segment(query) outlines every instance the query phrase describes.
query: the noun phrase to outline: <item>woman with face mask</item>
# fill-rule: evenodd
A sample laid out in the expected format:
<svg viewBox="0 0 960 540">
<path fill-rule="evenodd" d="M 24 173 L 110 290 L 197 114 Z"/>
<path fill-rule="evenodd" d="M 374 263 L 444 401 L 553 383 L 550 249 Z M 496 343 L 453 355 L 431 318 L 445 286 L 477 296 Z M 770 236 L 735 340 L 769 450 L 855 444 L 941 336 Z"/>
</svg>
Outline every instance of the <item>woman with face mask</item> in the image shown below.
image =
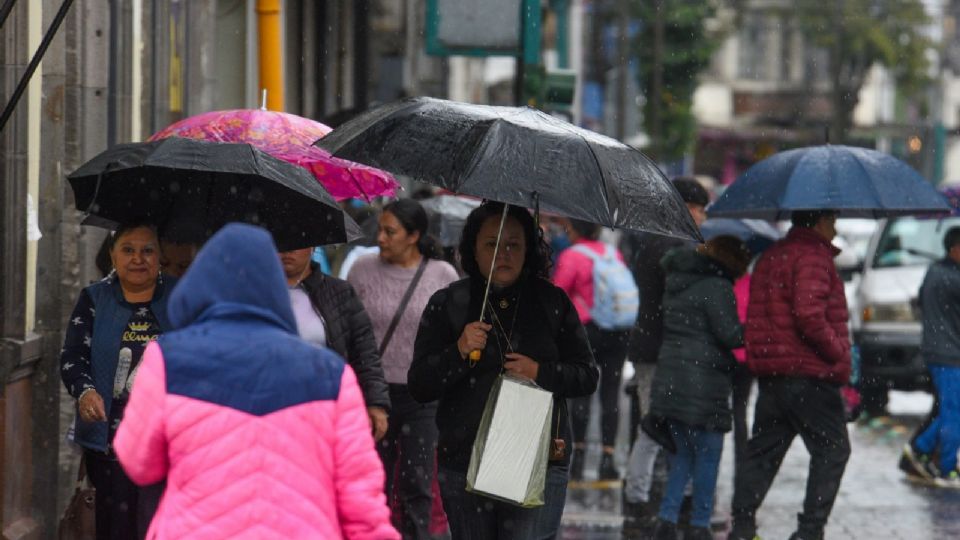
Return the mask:
<svg viewBox="0 0 960 540">
<path fill-rule="evenodd" d="M 571 448 L 567 398 L 590 395 L 597 387 L 598 374 L 583 327 L 568 296 L 548 281 L 549 251 L 529 212 L 517 207 L 509 208 L 495 256 L 503 204 L 487 203 L 474 210 L 467 219 L 459 245 L 461 265 L 468 276 L 433 295 L 421 321 L 408 378 L 410 394 L 421 403 L 438 403 L 437 423 L 439 431 L 438 460 L 441 492 L 454 540 L 511 538 L 516 539 L 553 538 L 558 533 L 568 482 L 569 450 L 548 463 L 543 506 L 526 508 L 465 491 L 467 470 L 486 400 L 496 379 L 504 372 L 531 380 L 553 394 L 552 438 L 556 446 Z M 485 320 L 479 320 L 488 280 L 490 288 Z M 477 361 L 471 351 L 482 351 Z"/>
</svg>

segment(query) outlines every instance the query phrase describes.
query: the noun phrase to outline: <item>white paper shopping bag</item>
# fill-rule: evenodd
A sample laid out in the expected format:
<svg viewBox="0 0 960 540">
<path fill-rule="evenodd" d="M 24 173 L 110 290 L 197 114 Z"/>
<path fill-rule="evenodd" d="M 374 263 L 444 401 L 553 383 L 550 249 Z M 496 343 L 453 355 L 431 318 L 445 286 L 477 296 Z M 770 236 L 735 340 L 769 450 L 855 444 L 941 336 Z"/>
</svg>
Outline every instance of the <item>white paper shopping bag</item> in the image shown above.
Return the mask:
<svg viewBox="0 0 960 540">
<path fill-rule="evenodd" d="M 474 444 L 467 476 L 467 490 L 527 507 L 542 505 L 550 439 L 550 423 L 553 401 L 551 393 L 538 387 L 533 383 L 506 376 L 500 376 L 491 390 Z"/>
</svg>

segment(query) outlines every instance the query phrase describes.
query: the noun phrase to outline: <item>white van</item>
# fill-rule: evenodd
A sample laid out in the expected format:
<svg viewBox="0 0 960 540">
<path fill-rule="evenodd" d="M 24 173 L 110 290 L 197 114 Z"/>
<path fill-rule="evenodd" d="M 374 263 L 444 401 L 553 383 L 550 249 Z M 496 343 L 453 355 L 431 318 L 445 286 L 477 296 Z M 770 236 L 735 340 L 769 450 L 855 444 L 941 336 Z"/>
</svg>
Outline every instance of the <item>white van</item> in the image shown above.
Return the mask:
<svg viewBox="0 0 960 540">
<path fill-rule="evenodd" d="M 859 345 L 861 357 L 861 393 L 865 410 L 869 413 L 879 413 L 885 409 L 888 389 L 914 390 L 931 388 L 926 368 L 919 354 L 922 328 L 917 300 L 919 289 L 928 266 L 944 256 L 942 241 L 947 230 L 960 224 L 960 217 L 932 218 L 899 217 L 881 221 L 869 244 L 862 275 L 856 293 L 857 313 L 850 312 L 855 343 Z"/>
</svg>

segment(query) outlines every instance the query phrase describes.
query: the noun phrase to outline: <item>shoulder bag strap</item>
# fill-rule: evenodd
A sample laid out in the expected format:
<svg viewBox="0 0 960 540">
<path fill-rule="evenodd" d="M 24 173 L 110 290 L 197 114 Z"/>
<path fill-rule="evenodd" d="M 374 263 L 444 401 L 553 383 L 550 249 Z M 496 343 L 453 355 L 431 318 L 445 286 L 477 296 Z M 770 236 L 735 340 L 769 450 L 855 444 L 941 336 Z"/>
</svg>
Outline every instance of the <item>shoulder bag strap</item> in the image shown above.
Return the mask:
<svg viewBox="0 0 960 540">
<path fill-rule="evenodd" d="M 381 358 L 389 342 L 416 287 L 421 277 L 428 262 L 427 256 L 422 256 L 421 262 L 403 297 L 379 347 L 379 353 Z"/>
</svg>

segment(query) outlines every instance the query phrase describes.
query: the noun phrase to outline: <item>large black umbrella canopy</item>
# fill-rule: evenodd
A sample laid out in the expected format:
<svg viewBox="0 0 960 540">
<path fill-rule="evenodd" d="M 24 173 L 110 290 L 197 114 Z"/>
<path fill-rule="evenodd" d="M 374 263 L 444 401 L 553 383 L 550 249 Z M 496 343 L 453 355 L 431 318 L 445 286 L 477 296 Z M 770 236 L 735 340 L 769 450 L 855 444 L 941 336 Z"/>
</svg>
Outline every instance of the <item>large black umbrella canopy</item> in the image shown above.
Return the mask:
<svg viewBox="0 0 960 540">
<path fill-rule="evenodd" d="M 279 248 L 284 250 L 349 241 L 359 236 L 359 228 L 340 208 L 327 191 L 304 169 L 273 157 L 248 144 L 217 143 L 174 137 L 157 141 L 116 145 L 93 158 L 68 176 L 75 198 L 77 209 L 90 215 L 84 223 L 110 227 L 122 222 L 149 221 L 172 233 L 175 240 L 202 242 L 226 223 L 237 221 L 260 225 L 271 232 Z"/>
<path fill-rule="evenodd" d="M 699 232 L 680 196 L 655 164 L 639 151 L 613 139 L 580 128 L 529 107 L 496 107 L 419 97 L 388 104 L 359 115 L 315 143 L 336 156 L 380 168 L 400 176 L 433 184 L 454 192 L 545 211 L 613 227 L 642 231 L 700 241 Z"/>
</svg>

